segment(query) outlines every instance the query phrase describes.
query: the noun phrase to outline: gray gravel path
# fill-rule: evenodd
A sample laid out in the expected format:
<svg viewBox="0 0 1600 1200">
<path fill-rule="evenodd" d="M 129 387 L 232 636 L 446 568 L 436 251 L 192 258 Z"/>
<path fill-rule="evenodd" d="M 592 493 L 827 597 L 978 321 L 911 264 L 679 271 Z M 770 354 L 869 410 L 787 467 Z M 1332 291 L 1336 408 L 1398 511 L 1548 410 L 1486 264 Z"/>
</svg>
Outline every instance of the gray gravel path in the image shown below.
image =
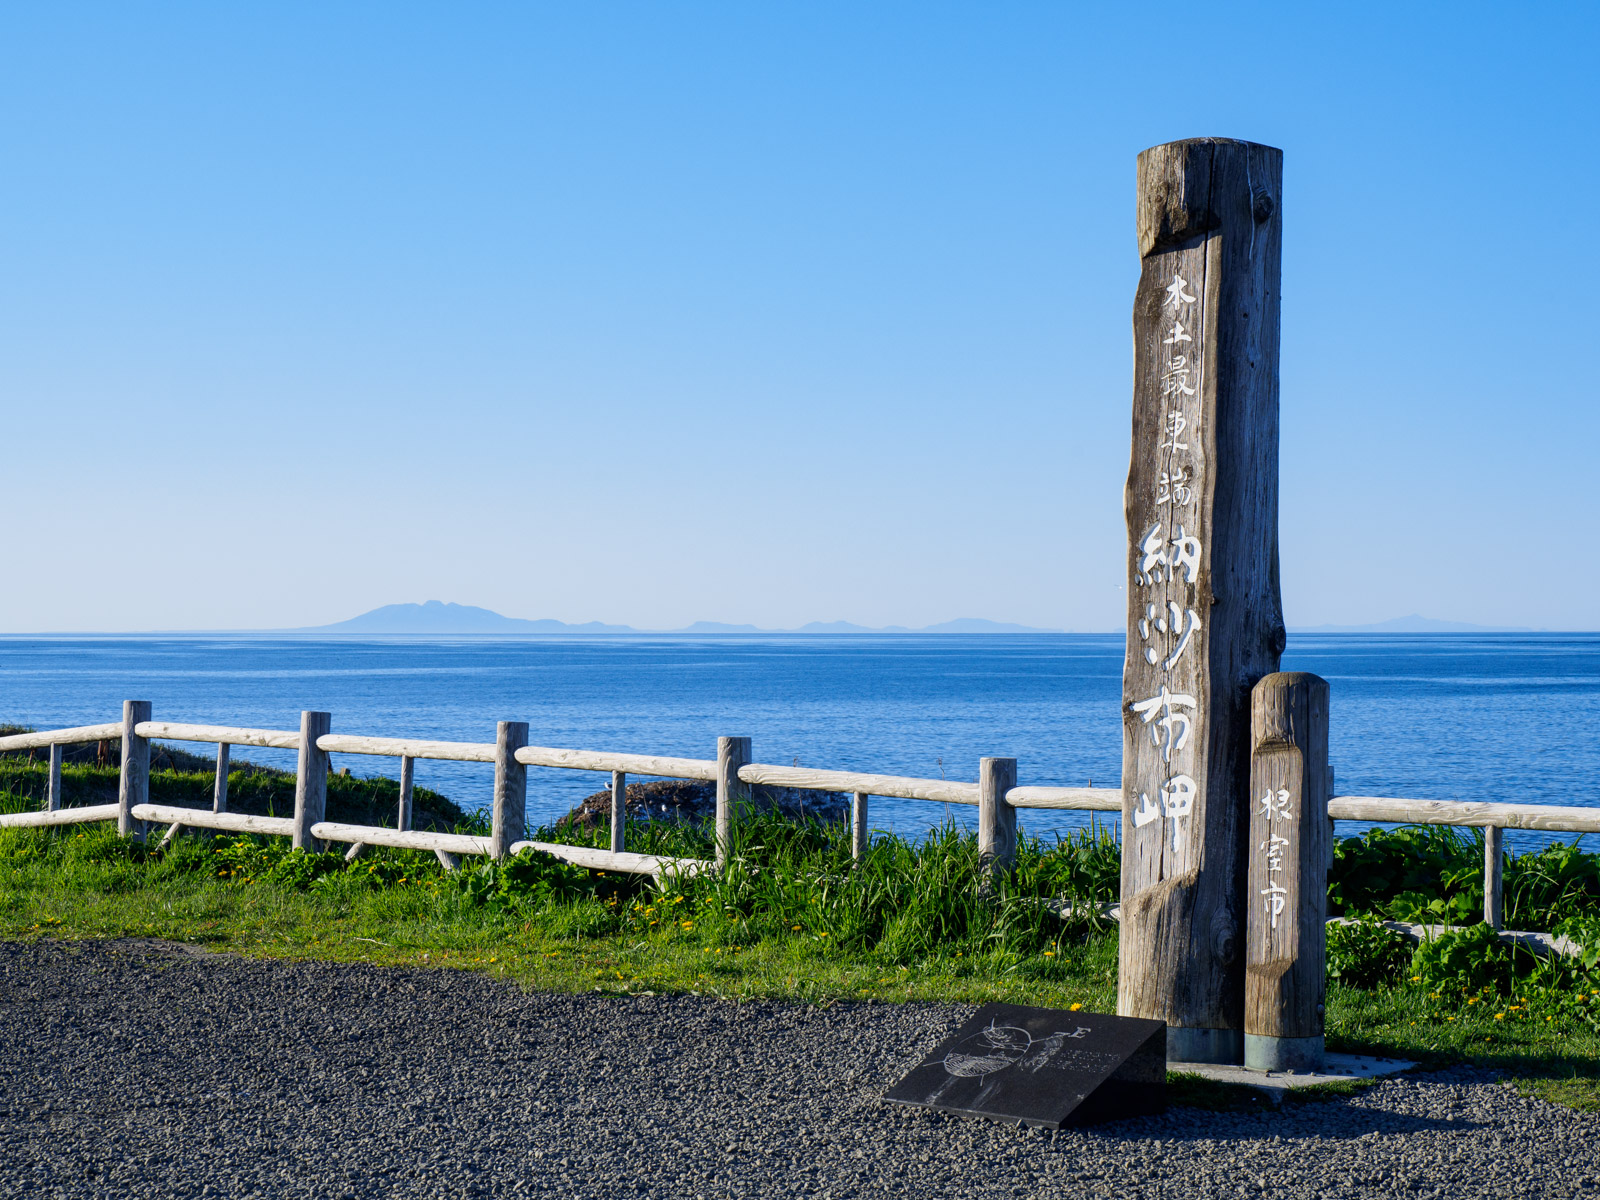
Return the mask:
<svg viewBox="0 0 1600 1200">
<path fill-rule="evenodd" d="M 1600 1120 L 1522 1098 L 1482 1073 L 1464 1070 L 1384 1082 L 1353 1099 L 1230 1115 L 1175 1107 L 1162 1117 L 1055 1134 L 886 1106 L 880 1095 L 968 1008 L 863 1004 L 821 1009 L 693 998 L 544 995 L 471 974 L 329 965 L 285 965 L 130 943 L 0 945 L 0 1196 L 426 1197 L 556 1195 L 579 1197 L 868 1196 L 962 1197 L 1105 1196 L 1567 1196 L 1597 1188 Z"/>
</svg>

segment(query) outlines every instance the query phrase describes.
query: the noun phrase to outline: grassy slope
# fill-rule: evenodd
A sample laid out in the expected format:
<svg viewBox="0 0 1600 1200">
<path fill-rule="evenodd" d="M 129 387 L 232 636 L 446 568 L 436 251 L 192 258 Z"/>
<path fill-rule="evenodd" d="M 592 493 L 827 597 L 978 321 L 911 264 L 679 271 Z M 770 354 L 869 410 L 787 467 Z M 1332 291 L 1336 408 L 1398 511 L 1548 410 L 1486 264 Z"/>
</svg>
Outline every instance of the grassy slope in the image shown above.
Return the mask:
<svg viewBox="0 0 1600 1200">
<path fill-rule="evenodd" d="M 536 904 L 496 905 L 444 875 L 430 857 L 389 851 L 307 887 L 220 855 L 204 840 L 186 839 L 162 860 L 141 849 L 123 852 L 104 825 L 58 831 L 0 830 L 0 935 L 8 939 L 154 937 L 252 955 L 480 970 L 540 989 L 608 992 L 679 991 L 736 998 L 1006 1001 L 1114 1011 L 1116 950 L 1114 930 L 1055 926 L 1007 931 L 959 924 L 960 914 L 935 913 L 950 935 L 919 947 L 888 952 L 889 935 L 841 944 L 840 916 L 828 916 L 828 895 L 756 897 L 760 904 L 792 914 L 761 926 L 715 913 L 707 896 L 692 891 L 657 895 L 626 882 L 602 893 L 553 894 Z M 1465 1060 L 1505 1069 L 1528 1090 L 1576 1107 L 1600 1110 L 1600 1039 L 1590 1024 L 1534 1006 L 1457 1002 L 1405 983 L 1371 989 L 1329 988 L 1329 1048 L 1408 1057 L 1432 1066 Z M 392 814 L 392 782 L 334 779 L 330 789 L 330 813 L 338 795 L 342 820 Z M 207 776 L 178 773 L 153 780 L 153 794 L 208 796 Z M 26 767 L 0 766 L 7 782 L 27 792 Z M 90 786 L 104 768 L 71 767 Z M 892 874 L 893 866 L 880 863 L 861 875 Z M 0 805 L 13 810 L 24 803 L 14 791 Z M 939 865 L 924 860 L 911 866 L 925 876 Z"/>
</svg>

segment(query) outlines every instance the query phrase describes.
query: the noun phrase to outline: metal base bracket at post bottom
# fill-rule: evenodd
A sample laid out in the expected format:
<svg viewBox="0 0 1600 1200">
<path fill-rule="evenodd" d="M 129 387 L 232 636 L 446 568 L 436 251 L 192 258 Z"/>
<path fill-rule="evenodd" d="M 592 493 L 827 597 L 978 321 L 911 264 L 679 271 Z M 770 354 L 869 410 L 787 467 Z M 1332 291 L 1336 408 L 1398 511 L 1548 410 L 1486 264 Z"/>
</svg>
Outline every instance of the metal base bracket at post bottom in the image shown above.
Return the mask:
<svg viewBox="0 0 1600 1200">
<path fill-rule="evenodd" d="M 1227 1064 L 1240 1064 L 1244 1059 L 1244 1035 L 1239 1029 L 1190 1028 L 1169 1026 L 1167 1032 L 1167 1058 L 1169 1062 L 1181 1062 Z"/>
<path fill-rule="evenodd" d="M 1244 1037 L 1244 1066 L 1249 1070 L 1268 1072 L 1296 1071 L 1301 1072 L 1321 1072 L 1326 1066 L 1324 1036 L 1290 1038 L 1247 1034 Z"/>
</svg>

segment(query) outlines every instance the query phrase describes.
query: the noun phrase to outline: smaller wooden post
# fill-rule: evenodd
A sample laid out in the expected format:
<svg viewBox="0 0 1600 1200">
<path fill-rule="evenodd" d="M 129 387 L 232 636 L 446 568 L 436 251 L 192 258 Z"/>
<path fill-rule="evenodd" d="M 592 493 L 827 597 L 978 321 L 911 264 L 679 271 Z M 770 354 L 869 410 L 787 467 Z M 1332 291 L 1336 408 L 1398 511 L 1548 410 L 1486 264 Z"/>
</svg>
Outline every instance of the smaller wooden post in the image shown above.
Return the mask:
<svg viewBox="0 0 1600 1200">
<path fill-rule="evenodd" d="M 301 713 L 300 742 L 298 751 L 294 821 L 292 840 L 293 848 L 310 851 L 318 849 L 311 832 L 312 826 L 324 820 L 326 804 L 327 778 L 329 771 L 329 755 L 317 745 L 317 739 L 331 731 L 331 717 L 330 713 L 306 710 Z"/>
<path fill-rule="evenodd" d="M 62 805 L 62 777 L 63 745 L 53 743 L 49 748 L 49 768 L 45 811 L 50 812 L 58 811 Z"/>
<path fill-rule="evenodd" d="M 620 853 L 624 851 L 626 812 L 626 773 L 621 771 L 613 771 L 611 777 L 610 838 L 610 848 L 613 853 Z"/>
<path fill-rule="evenodd" d="M 979 786 L 979 829 L 978 836 L 980 857 L 988 866 L 991 874 L 997 876 L 1010 873 L 1015 864 L 1017 837 L 1017 812 L 1005 799 L 1006 793 L 1017 785 L 1017 759 L 986 757 L 980 759 Z"/>
<path fill-rule="evenodd" d="M 216 759 L 216 772 L 214 786 L 213 811 L 217 813 L 226 813 L 228 809 L 228 783 L 230 751 L 230 743 L 218 743 Z"/>
<path fill-rule="evenodd" d="M 747 737 L 719 737 L 717 748 L 716 813 L 716 861 L 719 868 L 726 865 L 731 849 L 736 806 L 749 800 L 748 788 L 738 777 L 738 770 L 751 761 L 751 739 Z"/>
<path fill-rule="evenodd" d="M 493 858 L 500 859 L 508 858 L 512 844 L 523 839 L 526 819 L 526 766 L 516 760 L 515 753 L 528 744 L 528 722 L 500 721 L 497 728 L 493 817 L 491 840 Z"/>
<path fill-rule="evenodd" d="M 860 860 L 866 853 L 869 842 L 869 793 L 856 792 L 853 796 L 851 819 L 852 853 L 853 860 Z"/>
<path fill-rule="evenodd" d="M 409 756 L 402 756 L 400 762 L 400 774 L 397 828 L 401 831 L 408 831 L 412 829 L 413 815 L 414 759 Z"/>
<path fill-rule="evenodd" d="M 1324 1066 L 1325 936 L 1328 849 L 1328 735 L 1329 685 L 1316 675 L 1292 672 L 1267 674 L 1254 686 L 1252 698 L 1245 983 L 1244 1066 L 1259 1071 L 1316 1071 Z"/>
<path fill-rule="evenodd" d="M 1503 829 L 1498 826 L 1485 826 L 1484 899 L 1484 921 L 1497 931 L 1503 927 Z"/>
<path fill-rule="evenodd" d="M 148 803 L 149 741 L 135 733 L 136 725 L 151 720 L 152 706 L 150 701 L 126 700 L 124 704 L 118 801 L 118 830 L 121 835 L 145 838 L 145 824 L 132 816 L 132 808 Z"/>
</svg>

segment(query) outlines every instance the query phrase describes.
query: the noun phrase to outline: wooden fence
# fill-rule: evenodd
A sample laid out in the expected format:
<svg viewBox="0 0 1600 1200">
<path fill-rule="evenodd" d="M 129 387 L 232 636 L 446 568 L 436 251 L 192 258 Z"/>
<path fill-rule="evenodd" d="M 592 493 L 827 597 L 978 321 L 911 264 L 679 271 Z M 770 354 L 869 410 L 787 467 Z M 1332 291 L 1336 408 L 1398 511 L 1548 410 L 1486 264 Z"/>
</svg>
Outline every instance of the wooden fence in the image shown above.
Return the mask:
<svg viewBox="0 0 1600 1200">
<path fill-rule="evenodd" d="M 530 746 L 525 722 L 500 721 L 495 742 L 476 743 L 331 733 L 329 713 L 304 711 L 298 731 L 152 721 L 149 702 L 126 701 L 122 722 L 0 736 L 0 752 L 49 749 L 49 777 L 45 806 L 40 812 L 0 815 L 0 828 L 51 826 L 114 820 L 123 834 L 143 835 L 147 824 L 167 825 L 164 845 L 186 828 L 288 836 L 297 848 L 312 849 L 315 841 L 348 844 L 351 859 L 372 845 L 433 851 L 447 868 L 456 869 L 461 855 L 507 856 L 528 847 L 590 869 L 647 874 L 712 870 L 726 860 L 736 808 L 752 785 L 852 793 L 852 844 L 858 858 L 867 847 L 870 796 L 970 805 L 978 809 L 980 851 L 1002 870 L 1015 856 L 1017 809 L 1123 812 L 1121 789 L 1016 785 L 1016 759 L 983 758 L 977 783 L 753 763 L 749 738 L 719 737 L 716 758 L 702 759 Z M 1499 930 L 1502 924 L 1503 830 L 1512 829 L 1581 833 L 1600 832 L 1600 808 L 1483 803 L 1335 795 L 1327 804 L 1328 819 L 1476 827 L 1485 829 L 1484 920 Z M 623 846 L 626 778 L 631 775 L 710 782 L 716 784 L 716 860 L 669 858 L 628 852 Z M 524 835 L 527 766 L 611 774 L 611 845 L 604 850 L 527 840 Z M 417 759 L 493 763 L 495 776 L 491 832 L 488 838 L 411 829 L 413 764 Z M 360 754 L 400 759 L 400 793 L 395 828 L 332 823 L 323 820 L 330 753 Z M 298 754 L 294 816 L 268 817 L 227 811 L 229 752 L 232 746 L 295 750 Z M 217 768 L 211 811 L 149 803 L 150 741 L 201 742 L 216 746 Z M 61 807 L 62 746 L 119 739 L 122 747 L 118 803 L 65 809 Z"/>
</svg>

